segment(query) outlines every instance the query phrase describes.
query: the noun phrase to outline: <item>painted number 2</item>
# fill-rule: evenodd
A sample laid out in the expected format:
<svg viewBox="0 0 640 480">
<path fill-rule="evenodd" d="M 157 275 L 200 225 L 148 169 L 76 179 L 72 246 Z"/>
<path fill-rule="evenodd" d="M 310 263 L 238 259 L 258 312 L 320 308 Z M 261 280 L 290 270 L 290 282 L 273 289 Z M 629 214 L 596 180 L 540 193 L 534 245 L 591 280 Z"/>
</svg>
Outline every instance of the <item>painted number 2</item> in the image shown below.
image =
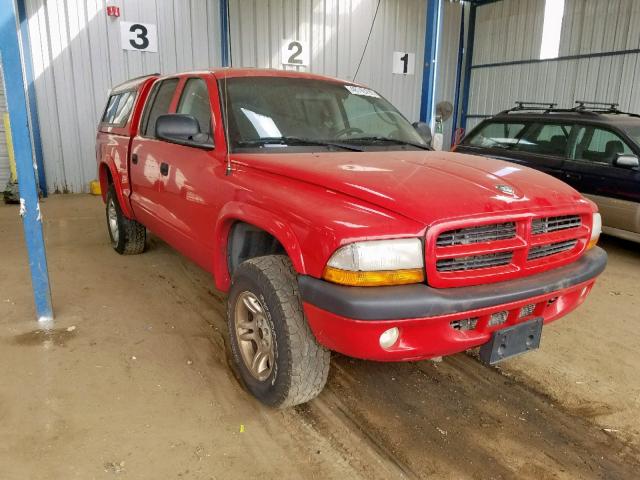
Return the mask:
<svg viewBox="0 0 640 480">
<path fill-rule="evenodd" d="M 141 50 L 147 49 L 149 47 L 148 30 L 144 25 L 138 24 L 132 24 L 129 29 L 131 33 L 135 34 L 135 38 L 129 40 L 130 45 L 135 48 Z"/>
<path fill-rule="evenodd" d="M 289 57 L 286 63 L 291 64 L 303 65 L 303 60 L 298 57 L 302 54 L 303 50 L 301 43 L 297 41 L 291 41 L 288 46 L 288 52 L 294 51 Z"/>
<path fill-rule="evenodd" d="M 282 42 L 282 65 L 306 66 L 309 63 L 308 46 L 304 41 L 300 40 L 287 39 Z"/>
</svg>

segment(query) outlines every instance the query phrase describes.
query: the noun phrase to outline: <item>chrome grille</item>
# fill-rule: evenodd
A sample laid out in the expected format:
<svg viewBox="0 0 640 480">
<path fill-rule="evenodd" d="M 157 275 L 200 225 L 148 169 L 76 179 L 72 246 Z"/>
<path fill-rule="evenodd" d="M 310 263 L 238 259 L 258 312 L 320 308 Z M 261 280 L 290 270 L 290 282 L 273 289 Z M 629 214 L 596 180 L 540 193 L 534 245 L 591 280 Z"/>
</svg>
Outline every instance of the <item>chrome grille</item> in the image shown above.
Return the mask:
<svg viewBox="0 0 640 480">
<path fill-rule="evenodd" d="M 449 246 L 473 244 L 514 238 L 516 234 L 516 227 L 514 222 L 506 222 L 508 223 L 493 224 L 447 231 L 440 234 L 436 242 L 438 247 L 445 247 Z"/>
<path fill-rule="evenodd" d="M 437 260 L 436 267 L 439 272 L 444 272 L 461 271 L 502 266 L 507 265 L 511 263 L 513 256 L 513 252 L 509 251 L 510 252 L 503 252 L 483 255 L 467 256 L 445 259 Z"/>
<path fill-rule="evenodd" d="M 532 222 L 532 234 L 536 235 L 574 228 L 581 226 L 581 217 L 577 215 L 567 215 L 563 216 L 550 217 L 534 219 Z"/>
<path fill-rule="evenodd" d="M 545 245 L 537 246 L 531 248 L 528 254 L 527 260 L 529 261 L 534 260 L 564 252 L 572 249 L 577 245 L 577 240 L 574 239 Z"/>
</svg>

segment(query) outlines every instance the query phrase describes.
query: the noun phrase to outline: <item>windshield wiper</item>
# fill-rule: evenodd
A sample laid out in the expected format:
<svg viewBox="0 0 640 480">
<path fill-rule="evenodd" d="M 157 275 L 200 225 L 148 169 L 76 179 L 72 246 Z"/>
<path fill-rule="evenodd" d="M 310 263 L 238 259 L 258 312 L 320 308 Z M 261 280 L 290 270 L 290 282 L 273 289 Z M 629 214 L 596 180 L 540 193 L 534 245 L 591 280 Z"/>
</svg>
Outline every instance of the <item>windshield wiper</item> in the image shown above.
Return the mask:
<svg viewBox="0 0 640 480">
<path fill-rule="evenodd" d="M 353 151 L 362 152 L 362 149 L 351 145 L 335 142 L 329 142 L 321 140 L 308 139 L 291 136 L 284 136 L 282 137 L 268 137 L 252 140 L 242 140 L 237 142 L 237 145 L 241 147 L 257 147 L 267 145 L 283 145 L 288 146 L 303 145 L 318 146 L 333 147 Z"/>
<path fill-rule="evenodd" d="M 364 137 L 355 137 L 344 140 L 348 143 L 356 142 L 359 143 L 361 142 L 364 143 L 368 142 L 373 143 L 392 143 L 411 146 L 421 149 L 426 150 L 433 150 L 430 146 L 413 142 L 381 136 L 368 136 Z"/>
</svg>

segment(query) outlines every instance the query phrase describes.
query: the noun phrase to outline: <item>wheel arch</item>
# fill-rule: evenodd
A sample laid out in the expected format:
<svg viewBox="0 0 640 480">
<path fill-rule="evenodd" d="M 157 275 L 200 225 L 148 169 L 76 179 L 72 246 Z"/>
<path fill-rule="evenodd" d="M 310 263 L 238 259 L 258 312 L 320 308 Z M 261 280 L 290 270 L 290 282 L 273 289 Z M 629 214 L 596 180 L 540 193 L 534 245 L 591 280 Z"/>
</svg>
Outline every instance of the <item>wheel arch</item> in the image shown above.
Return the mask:
<svg viewBox="0 0 640 480">
<path fill-rule="evenodd" d="M 277 245 L 264 245 L 266 254 L 286 254 L 291 261 L 295 270 L 299 274 L 306 273 L 305 264 L 298 239 L 289 225 L 271 212 L 256 206 L 243 204 L 239 202 L 232 202 L 223 207 L 215 228 L 214 276 L 217 288 L 223 291 L 228 291 L 231 283 L 232 268 L 236 266 L 239 261 L 257 256 L 252 254 L 247 257 L 231 249 L 241 247 L 243 241 L 236 236 L 249 232 L 258 233 L 262 232 L 275 240 Z M 237 231 L 239 225 L 246 231 Z M 262 251 L 258 247 L 253 253 Z M 268 237 L 262 237 L 264 242 Z M 281 247 L 281 252 L 276 248 Z"/>
<path fill-rule="evenodd" d="M 114 186 L 119 203 L 123 215 L 132 220 L 133 216 L 128 200 L 125 196 L 121 185 L 119 179 L 115 166 L 109 162 L 103 161 L 99 163 L 98 174 L 103 202 L 106 202 L 106 195 L 111 185 L 115 185 Z"/>
</svg>

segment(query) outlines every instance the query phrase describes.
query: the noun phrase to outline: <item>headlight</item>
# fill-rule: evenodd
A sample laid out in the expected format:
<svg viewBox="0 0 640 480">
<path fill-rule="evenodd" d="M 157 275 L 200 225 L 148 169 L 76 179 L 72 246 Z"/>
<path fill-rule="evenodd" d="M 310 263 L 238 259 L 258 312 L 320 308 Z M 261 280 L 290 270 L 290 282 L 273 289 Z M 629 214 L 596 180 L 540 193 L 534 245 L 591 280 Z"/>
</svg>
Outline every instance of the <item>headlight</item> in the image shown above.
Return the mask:
<svg viewBox="0 0 640 480">
<path fill-rule="evenodd" d="M 339 284 L 355 286 L 375 286 L 419 283 L 424 281 L 424 262 L 422 241 L 416 238 L 404 239 L 384 240 L 357 242 L 341 247 L 332 255 L 325 268 L 323 278 L 328 281 Z"/>
<path fill-rule="evenodd" d="M 587 249 L 590 249 L 596 245 L 600 236 L 602 229 L 602 224 L 601 215 L 598 213 L 594 213 L 593 216 L 591 236 L 588 244 Z"/>
</svg>

